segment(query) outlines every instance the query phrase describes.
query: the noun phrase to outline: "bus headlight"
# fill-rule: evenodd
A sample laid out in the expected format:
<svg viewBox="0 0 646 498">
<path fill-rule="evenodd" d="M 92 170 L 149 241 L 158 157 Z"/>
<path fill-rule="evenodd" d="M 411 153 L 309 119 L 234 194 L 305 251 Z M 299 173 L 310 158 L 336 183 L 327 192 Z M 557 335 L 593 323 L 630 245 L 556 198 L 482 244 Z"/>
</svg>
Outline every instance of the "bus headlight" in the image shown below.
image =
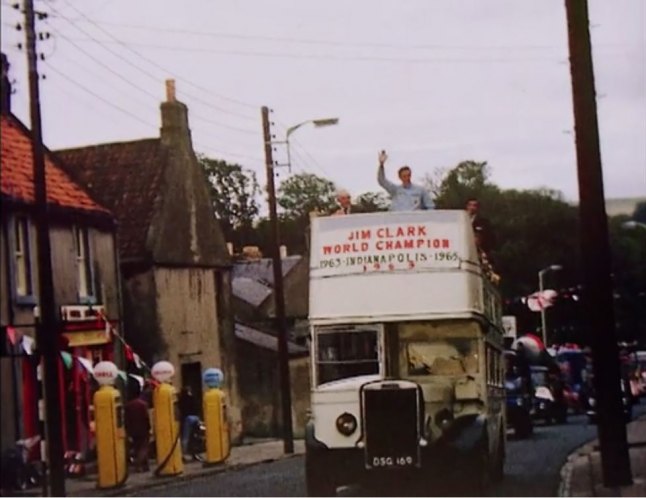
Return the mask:
<svg viewBox="0 0 646 498">
<path fill-rule="evenodd" d="M 336 427 L 339 432 L 345 436 L 349 436 L 356 431 L 357 427 L 357 420 L 352 414 L 345 412 L 339 416 L 336 420 Z"/>
<path fill-rule="evenodd" d="M 443 409 L 438 412 L 435 417 L 435 421 L 436 425 L 442 429 L 446 429 L 453 421 L 454 417 L 452 412 L 447 409 Z"/>
</svg>

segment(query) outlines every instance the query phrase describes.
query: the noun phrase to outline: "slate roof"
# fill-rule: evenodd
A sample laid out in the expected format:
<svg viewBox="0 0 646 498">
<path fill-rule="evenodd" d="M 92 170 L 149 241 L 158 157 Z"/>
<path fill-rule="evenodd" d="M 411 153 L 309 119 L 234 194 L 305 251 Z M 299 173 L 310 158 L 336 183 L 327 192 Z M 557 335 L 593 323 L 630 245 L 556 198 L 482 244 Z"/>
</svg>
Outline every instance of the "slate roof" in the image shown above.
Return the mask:
<svg viewBox="0 0 646 498">
<path fill-rule="evenodd" d="M 263 303 L 266 298 L 272 294 L 272 288 L 258 281 L 248 277 L 238 277 L 232 279 L 232 291 L 235 296 L 240 298 L 258 308 Z"/>
<path fill-rule="evenodd" d="M 261 305 L 273 291 L 274 282 L 272 260 L 271 258 L 263 258 L 258 260 L 236 262 L 233 266 L 232 277 L 232 290 L 235 297 L 247 302 L 256 307 Z M 282 259 L 282 269 L 283 277 L 287 276 L 295 267 L 302 258 L 300 255 L 293 255 Z"/>
<path fill-rule="evenodd" d="M 271 258 L 262 258 L 258 260 L 244 261 L 236 262 L 233 268 L 233 277 L 247 277 L 262 282 L 273 288 L 273 267 Z M 282 270 L 283 276 L 286 276 L 296 265 L 301 259 L 302 255 L 292 255 L 282 259 Z"/>
<path fill-rule="evenodd" d="M 32 140 L 30 131 L 15 117 L 9 114 L 1 114 L 0 120 L 1 172 L 0 176 L 1 190 L 4 199 L 27 204 L 35 204 L 35 197 L 33 166 Z M 111 212 L 92 199 L 85 190 L 75 183 L 71 177 L 63 171 L 50 152 L 45 150 L 45 166 L 47 197 L 48 204 L 52 207 L 67 209 L 100 215 L 111 218 Z"/>
<path fill-rule="evenodd" d="M 238 338 L 261 348 L 275 352 L 278 352 L 278 341 L 276 337 L 266 332 L 235 322 L 235 336 Z M 309 351 L 307 347 L 301 346 L 290 341 L 288 341 L 288 353 L 292 355 L 305 354 Z"/>
<path fill-rule="evenodd" d="M 124 142 L 103 144 L 86 147 L 56 151 L 56 155 L 63 161 L 68 172 L 80 183 L 84 185 L 102 204 L 110 206 L 119 223 L 119 246 L 122 259 L 140 258 L 146 255 L 146 240 L 160 190 L 168 154 L 163 147 L 160 138 Z"/>
</svg>

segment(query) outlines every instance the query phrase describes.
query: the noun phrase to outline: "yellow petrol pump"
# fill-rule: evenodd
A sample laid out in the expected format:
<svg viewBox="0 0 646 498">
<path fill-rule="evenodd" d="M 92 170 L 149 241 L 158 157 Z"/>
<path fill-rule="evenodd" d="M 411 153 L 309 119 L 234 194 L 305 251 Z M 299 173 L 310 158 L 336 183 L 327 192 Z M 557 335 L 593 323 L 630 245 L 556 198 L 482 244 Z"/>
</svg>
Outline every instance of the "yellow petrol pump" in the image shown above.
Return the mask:
<svg viewBox="0 0 646 498">
<path fill-rule="evenodd" d="M 159 361 L 152 367 L 152 376 L 160 382 L 153 394 L 153 422 L 158 466 L 155 474 L 161 476 L 173 476 L 183 472 L 183 465 L 180 438 L 180 425 L 175 388 L 169 383 L 175 371 L 173 365 L 166 361 Z"/>
<path fill-rule="evenodd" d="M 203 394 L 203 405 L 204 419 L 206 431 L 206 452 L 204 466 L 216 464 L 223 462 L 229 456 L 230 446 L 228 422 L 226 412 L 226 394 L 220 389 L 223 379 L 223 375 L 222 371 L 216 368 L 208 368 L 203 374 L 203 380 L 209 389 Z"/>
<path fill-rule="evenodd" d="M 125 432 L 123 412 L 120 393 L 113 386 L 118 374 L 117 366 L 113 363 L 108 361 L 101 361 L 94 368 L 93 374 L 100 386 L 99 390 L 94 394 L 93 401 L 94 421 L 95 421 L 98 474 L 97 488 L 113 488 L 123 485 L 127 478 L 127 468 L 125 442 Z"/>
</svg>

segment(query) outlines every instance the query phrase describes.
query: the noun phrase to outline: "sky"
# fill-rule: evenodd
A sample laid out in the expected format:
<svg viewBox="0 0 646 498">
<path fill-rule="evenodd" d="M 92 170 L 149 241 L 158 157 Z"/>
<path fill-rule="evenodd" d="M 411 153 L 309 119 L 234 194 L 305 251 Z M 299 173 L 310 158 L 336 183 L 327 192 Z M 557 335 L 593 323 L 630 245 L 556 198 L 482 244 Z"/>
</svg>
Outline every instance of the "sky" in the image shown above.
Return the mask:
<svg viewBox="0 0 646 498">
<path fill-rule="evenodd" d="M 388 151 L 387 175 L 395 180 L 397 168 L 405 163 L 413 169 L 413 182 L 465 160 L 488 161 L 492 181 L 503 188 L 529 189 L 548 188 L 560 191 L 568 201 L 576 202 L 578 195 L 565 0 L 271 0 L 35 0 L 36 9 L 49 15 L 36 23 L 45 40 L 38 42 L 39 64 L 44 144 L 55 149 L 159 136 L 161 102 L 165 99 L 165 79 L 175 79 L 178 99 L 187 104 L 195 151 L 255 170 L 262 186 L 265 180 L 260 107 L 272 108 L 272 133 L 282 142 L 288 127 L 314 119 L 339 117 L 339 125 L 319 128 L 307 123 L 290 135 L 292 169 L 279 168 L 278 182 L 302 171 L 322 176 L 354 194 L 381 190 L 376 181 L 377 154 L 382 148 Z M 642 0 L 589 0 L 605 194 L 607 198 L 646 197 L 646 3 Z M 24 46 L 23 14 L 12 7 L 16 0 L 2 0 L 2 50 L 9 58 L 14 85 L 12 111 L 29 126 L 27 70 Z M 286 163 L 285 145 L 276 144 L 275 160 Z"/>
</svg>

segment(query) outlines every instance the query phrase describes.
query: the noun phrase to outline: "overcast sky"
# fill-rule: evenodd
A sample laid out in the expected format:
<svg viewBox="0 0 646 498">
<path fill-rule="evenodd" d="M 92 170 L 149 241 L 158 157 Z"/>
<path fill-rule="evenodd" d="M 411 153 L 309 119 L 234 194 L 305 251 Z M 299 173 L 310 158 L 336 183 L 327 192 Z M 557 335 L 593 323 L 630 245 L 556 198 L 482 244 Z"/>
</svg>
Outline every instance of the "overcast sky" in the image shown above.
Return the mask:
<svg viewBox="0 0 646 498">
<path fill-rule="evenodd" d="M 504 188 L 550 188 L 560 190 L 569 201 L 578 198 L 564 0 L 279 0 L 83 0 L 37 0 L 36 9 L 50 13 L 48 20 L 38 22 L 37 31 L 52 33 L 37 49 L 47 58 L 39 64 L 47 79 L 41 82 L 43 134 L 46 145 L 52 149 L 159 136 L 159 104 L 165 97 L 164 79 L 176 78 L 178 98 L 188 105 L 195 150 L 256 170 L 262 186 L 265 182 L 260 114 L 262 104 L 271 107 L 277 139 L 283 139 L 286 128 L 309 119 L 339 117 L 339 125 L 326 128 L 303 127 L 292 135 L 293 172 L 307 171 L 326 177 L 355 194 L 379 190 L 375 177 L 377 152 L 384 147 L 389 153 L 388 173 L 394 179 L 397 167 L 408 163 L 413 169 L 413 180 L 468 159 L 489 162 L 493 181 Z M 589 0 L 606 197 L 646 197 L 646 9 L 644 0 Z M 2 0 L 2 49 L 9 57 L 16 92 L 13 98 L 13 112 L 29 126 L 27 77 L 24 51 L 16 49 L 25 34 L 13 28 L 23 15 L 10 6 L 15 0 Z M 276 159 L 285 161 L 284 150 L 279 145 Z"/>
</svg>

